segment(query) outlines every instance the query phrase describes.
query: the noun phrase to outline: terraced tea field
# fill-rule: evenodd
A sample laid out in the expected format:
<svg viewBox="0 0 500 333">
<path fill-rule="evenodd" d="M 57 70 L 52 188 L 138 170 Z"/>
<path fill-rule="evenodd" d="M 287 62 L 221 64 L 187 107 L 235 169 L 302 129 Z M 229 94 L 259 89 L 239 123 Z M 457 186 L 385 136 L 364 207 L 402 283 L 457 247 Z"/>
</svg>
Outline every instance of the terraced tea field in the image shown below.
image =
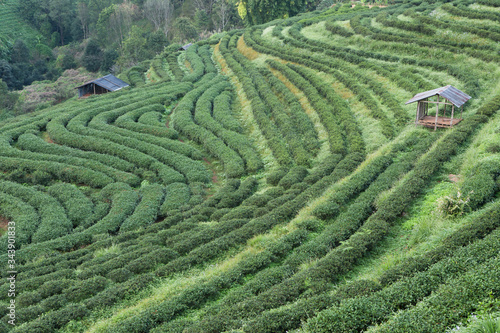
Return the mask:
<svg viewBox="0 0 500 333">
<path fill-rule="evenodd" d="M 165 52 L 153 60 L 147 73 L 138 66 L 127 73 L 134 88 L 66 103 L 0 123 L 0 221 L 15 221 L 15 258 L 8 231 L 2 236 L 1 331 L 12 332 L 443 332 L 466 324 L 474 313 L 498 315 L 500 291 L 500 202 L 498 198 L 500 167 L 500 43 L 500 4 L 491 0 L 458 0 L 442 4 L 415 0 L 382 8 L 354 7 L 345 5 L 227 33 L 222 38 L 196 43 L 185 52 Z M 416 104 L 404 104 L 417 93 L 451 84 L 472 97 L 465 105 L 462 121 L 451 129 L 431 129 L 415 126 Z M 9 324 L 9 303 L 15 299 L 15 326 Z M 15 296 L 8 294 L 12 286 L 7 278 L 16 270 Z"/>
<path fill-rule="evenodd" d="M 37 37 L 38 33 L 23 20 L 18 12 L 17 13 L 18 0 L 4 0 L 0 2 L 0 43 L 5 44 L 0 46 L 12 46 L 16 39 L 22 39 L 29 45 L 33 47 L 38 42 Z"/>
</svg>

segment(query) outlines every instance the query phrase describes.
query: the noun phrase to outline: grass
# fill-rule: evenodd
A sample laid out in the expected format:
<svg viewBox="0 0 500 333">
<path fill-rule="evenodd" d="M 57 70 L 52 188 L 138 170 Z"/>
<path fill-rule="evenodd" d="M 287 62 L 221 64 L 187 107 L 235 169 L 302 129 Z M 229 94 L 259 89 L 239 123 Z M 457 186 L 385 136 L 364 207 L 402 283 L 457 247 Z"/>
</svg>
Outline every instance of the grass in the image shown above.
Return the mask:
<svg viewBox="0 0 500 333">
<path fill-rule="evenodd" d="M 476 135 L 470 147 L 463 155 L 461 161 L 460 173 L 465 175 L 470 173 L 471 169 L 481 160 L 497 155 L 500 151 L 500 115 L 498 114 L 490 120 Z M 500 84 L 497 90 L 500 91 Z"/>
<path fill-rule="evenodd" d="M 101 257 L 108 254 L 117 254 L 121 252 L 120 246 L 115 244 L 107 248 L 99 249 L 94 252 L 94 257 L 97 258 Z"/>
<path fill-rule="evenodd" d="M 365 258 L 361 259 L 356 268 L 345 277 L 349 280 L 376 280 L 388 269 L 400 263 L 407 258 L 425 253 L 439 245 L 443 239 L 462 226 L 472 220 L 486 208 L 459 218 L 445 218 L 437 212 L 437 199 L 450 194 L 456 189 L 453 183 L 434 180 L 427 189 L 426 193 L 415 201 L 403 216 L 395 224 L 384 241 Z"/>
<path fill-rule="evenodd" d="M 496 12 L 500 12 L 500 7 L 495 7 L 478 4 L 474 3 L 474 4 L 469 5 L 469 8 L 475 10 L 485 11 Z"/>
</svg>

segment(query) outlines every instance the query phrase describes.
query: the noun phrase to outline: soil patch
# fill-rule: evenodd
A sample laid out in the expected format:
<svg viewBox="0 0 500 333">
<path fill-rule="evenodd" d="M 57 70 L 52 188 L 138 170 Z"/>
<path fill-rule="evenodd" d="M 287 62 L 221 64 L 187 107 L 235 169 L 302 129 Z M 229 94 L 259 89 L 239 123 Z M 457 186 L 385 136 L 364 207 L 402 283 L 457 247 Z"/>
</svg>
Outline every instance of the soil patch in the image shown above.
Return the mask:
<svg viewBox="0 0 500 333">
<path fill-rule="evenodd" d="M 9 221 L 6 217 L 0 216 L 0 229 L 5 230 L 3 231 L 7 231 L 8 229 L 8 225 Z"/>
</svg>

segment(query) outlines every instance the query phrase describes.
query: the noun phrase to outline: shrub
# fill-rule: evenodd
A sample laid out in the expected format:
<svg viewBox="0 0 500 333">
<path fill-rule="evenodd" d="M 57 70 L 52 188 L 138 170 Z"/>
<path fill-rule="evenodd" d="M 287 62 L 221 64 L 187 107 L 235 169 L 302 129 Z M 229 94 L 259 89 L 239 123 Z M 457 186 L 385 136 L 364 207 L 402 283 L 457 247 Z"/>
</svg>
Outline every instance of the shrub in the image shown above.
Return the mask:
<svg viewBox="0 0 500 333">
<path fill-rule="evenodd" d="M 183 205 L 187 204 L 190 198 L 190 189 L 186 184 L 182 183 L 172 183 L 166 187 L 165 199 L 160 208 L 160 216 L 166 216 L 170 215 L 171 211 L 179 208 Z"/>
</svg>

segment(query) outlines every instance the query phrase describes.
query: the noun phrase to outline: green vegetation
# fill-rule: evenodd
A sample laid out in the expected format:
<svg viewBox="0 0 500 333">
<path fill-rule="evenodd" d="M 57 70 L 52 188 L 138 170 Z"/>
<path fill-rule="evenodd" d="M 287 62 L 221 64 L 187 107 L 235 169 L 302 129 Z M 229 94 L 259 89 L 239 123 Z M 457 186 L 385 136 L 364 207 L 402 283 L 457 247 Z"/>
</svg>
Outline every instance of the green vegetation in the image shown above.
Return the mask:
<svg viewBox="0 0 500 333">
<path fill-rule="evenodd" d="M 141 34 L 136 25 L 125 37 L 101 33 L 112 28 L 117 11 L 143 9 L 155 2 L 102 3 L 102 9 L 88 7 L 94 15 L 86 33 L 98 33 L 82 52 L 89 66 L 100 68 L 105 57 L 123 66 L 132 58 L 134 65 L 120 74 L 131 81 L 131 87 L 112 93 L 51 105 L 33 105 L 34 112 L 0 120 L 0 246 L 0 259 L 4 264 L 0 286 L 0 331 L 11 332 L 411 332 L 488 332 L 498 328 L 500 308 L 500 185 L 500 91 L 498 6 L 492 1 L 459 0 L 448 3 L 399 0 L 385 8 L 338 4 L 327 10 L 292 16 L 307 3 L 299 1 L 289 8 L 277 1 L 274 9 L 259 17 L 259 2 L 240 2 L 240 14 L 246 12 L 246 21 L 262 23 L 197 42 L 183 52 L 180 43 L 156 50 L 160 36 Z M 463 119 L 451 129 L 415 128 L 415 104 L 403 104 L 418 92 L 451 84 L 474 97 L 464 105 Z M 191 18 L 174 19 L 170 31 L 161 23 L 154 30 L 186 38 L 205 25 L 215 24 L 216 12 L 197 10 Z M 54 42 L 69 41 L 68 26 L 55 24 Z M 0 93 L 6 97 L 3 109 L 18 96 L 7 91 L 5 83 Z M 16 273 L 16 296 L 9 295 L 11 269 Z M 125 50 L 113 56 L 105 46 L 115 43 Z M 10 322 L 10 301 L 15 299 L 15 327 Z M 149 45 L 154 54 L 141 54 L 144 45 Z M 9 235 L 15 222 L 15 246 Z M 190 12 L 188 2 L 176 12 Z"/>
</svg>

